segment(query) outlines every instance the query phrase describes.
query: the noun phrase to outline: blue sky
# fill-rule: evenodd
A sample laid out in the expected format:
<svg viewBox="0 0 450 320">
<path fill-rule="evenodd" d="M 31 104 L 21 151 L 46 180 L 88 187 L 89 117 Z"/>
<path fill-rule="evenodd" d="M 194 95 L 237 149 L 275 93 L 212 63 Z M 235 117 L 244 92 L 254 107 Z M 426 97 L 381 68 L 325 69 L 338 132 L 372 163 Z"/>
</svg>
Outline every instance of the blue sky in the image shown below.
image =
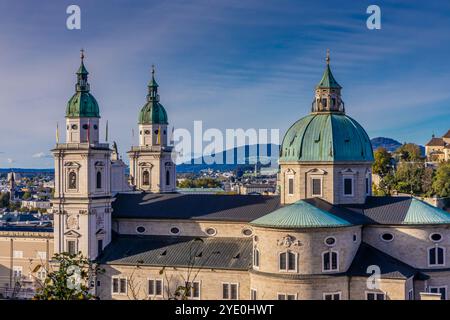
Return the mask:
<svg viewBox="0 0 450 320">
<path fill-rule="evenodd" d="M 330 48 L 332 69 L 337 80 L 342 86 L 347 113 L 361 123 L 371 137 L 382 136 L 424 144 L 433 132 L 440 136 L 450 128 L 450 2 L 440 1 L 360 1 L 239 0 L 191 1 L 180 0 L 150 1 L 24 1 L 0 0 L 0 115 L 0 167 L 53 167 L 48 151 L 54 146 L 56 122 L 63 128 L 66 103 L 74 92 L 75 72 L 79 65 L 79 49 L 86 49 L 86 66 L 90 73 L 91 91 L 99 102 L 103 124 L 109 120 L 110 140 L 116 140 L 122 155 L 135 142 L 130 131 L 137 126 L 137 115 L 144 102 L 152 63 L 156 65 L 162 103 L 166 108 L 172 126 L 191 129 L 194 120 L 203 120 L 203 128 L 279 128 L 282 134 L 295 121 L 309 112 L 315 86 L 323 73 L 326 48 Z M 381 7 L 382 30 L 366 29 L 366 7 L 374 3 Z M 67 30 L 66 25 L 66 7 L 75 3 L 81 7 L 81 30 Z"/>
</svg>

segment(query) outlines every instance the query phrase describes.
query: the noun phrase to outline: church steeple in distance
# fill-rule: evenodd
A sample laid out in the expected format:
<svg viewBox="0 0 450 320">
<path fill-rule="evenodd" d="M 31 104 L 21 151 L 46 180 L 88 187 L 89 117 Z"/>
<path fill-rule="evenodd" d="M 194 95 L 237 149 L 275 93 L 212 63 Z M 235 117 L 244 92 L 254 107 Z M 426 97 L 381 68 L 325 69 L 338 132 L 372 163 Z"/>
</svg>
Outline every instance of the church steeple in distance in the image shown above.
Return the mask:
<svg viewBox="0 0 450 320">
<path fill-rule="evenodd" d="M 327 49 L 326 62 L 326 67 L 322 77 L 315 89 L 315 98 L 312 104 L 312 113 L 323 112 L 333 112 L 344 113 L 345 111 L 344 103 L 341 98 L 341 90 L 342 88 L 336 80 L 333 75 L 330 66 L 330 54 L 329 49 Z"/>
</svg>

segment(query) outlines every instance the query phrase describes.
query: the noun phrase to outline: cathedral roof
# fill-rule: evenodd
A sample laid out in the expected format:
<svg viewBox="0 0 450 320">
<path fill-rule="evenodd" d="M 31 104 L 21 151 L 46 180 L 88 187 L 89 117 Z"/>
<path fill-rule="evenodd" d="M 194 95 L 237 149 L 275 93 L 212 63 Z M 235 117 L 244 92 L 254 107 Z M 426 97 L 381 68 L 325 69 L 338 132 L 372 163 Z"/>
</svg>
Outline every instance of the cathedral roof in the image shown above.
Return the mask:
<svg viewBox="0 0 450 320">
<path fill-rule="evenodd" d="M 100 263 L 118 265 L 136 265 L 182 267 L 190 267 L 239 270 L 247 270 L 250 268 L 252 256 L 252 238 L 236 238 L 226 237 L 216 238 L 206 237 L 202 238 L 194 237 L 150 236 L 131 236 L 119 235 L 113 239 L 112 243 L 106 248 L 100 259 Z"/>
<path fill-rule="evenodd" d="M 381 272 L 380 276 L 383 278 L 392 279 L 407 279 L 413 276 L 418 276 L 422 278 L 427 278 L 427 276 L 421 273 L 413 267 L 365 243 L 362 242 L 356 254 L 350 267 L 347 272 L 348 275 L 353 276 L 357 276 L 368 277 L 368 267 L 374 265 L 379 267 Z"/>
<path fill-rule="evenodd" d="M 393 197 L 387 196 L 385 197 L 367 197 L 366 203 L 361 205 L 339 205 L 338 207 L 344 208 L 362 216 L 366 219 L 365 224 L 401 225 L 423 225 L 450 224 L 450 213 L 422 201 L 413 197 Z"/>
<path fill-rule="evenodd" d="M 215 221 L 232 221 L 249 222 L 275 210 L 280 207 L 280 200 L 278 196 L 242 195 L 197 194 L 156 194 L 141 192 L 143 193 L 125 194 L 117 194 L 113 203 L 113 218 L 156 219 L 181 219 Z"/>
<path fill-rule="evenodd" d="M 278 209 L 273 212 L 251 222 L 252 225 L 263 227 L 282 228 L 316 228 L 339 227 L 345 227 L 353 225 L 346 220 L 335 215 L 327 211 L 321 209 L 306 201 L 301 200 Z"/>
<path fill-rule="evenodd" d="M 363 128 L 358 122 L 344 114 L 336 113 L 313 113 L 297 121 L 289 128 L 284 137 L 281 147 L 280 161 L 373 161 L 373 154 L 371 142 L 367 134 Z"/>
</svg>

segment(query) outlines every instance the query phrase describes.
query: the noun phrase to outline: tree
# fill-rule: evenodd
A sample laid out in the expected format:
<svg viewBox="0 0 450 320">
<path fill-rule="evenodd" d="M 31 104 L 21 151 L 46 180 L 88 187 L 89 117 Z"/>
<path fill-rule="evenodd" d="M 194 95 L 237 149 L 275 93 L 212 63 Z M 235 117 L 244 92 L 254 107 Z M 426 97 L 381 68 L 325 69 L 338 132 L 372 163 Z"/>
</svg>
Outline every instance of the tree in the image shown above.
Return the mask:
<svg viewBox="0 0 450 320">
<path fill-rule="evenodd" d="M 412 194 L 415 195 L 419 195 L 423 194 L 422 183 L 422 179 L 425 169 L 423 165 L 419 163 L 401 162 L 400 163 L 395 174 L 396 187 L 399 192 Z"/>
<path fill-rule="evenodd" d="M 34 298 L 36 300 L 80 300 L 97 299 L 90 291 L 90 282 L 98 273 L 103 272 L 100 268 L 91 261 L 83 256 L 79 253 L 75 255 L 66 253 L 55 254 L 53 259 L 55 264 L 55 269 L 49 270 L 42 264 L 37 265 L 33 272 L 35 273 L 42 269 L 46 269 L 46 277 L 37 290 L 37 293 Z"/>
<path fill-rule="evenodd" d="M 381 177 L 383 177 L 390 171 L 391 155 L 385 148 L 381 147 L 374 152 L 374 162 L 372 167 L 373 171 L 373 173 L 377 174 Z"/>
<path fill-rule="evenodd" d="M 448 162 L 444 162 L 440 163 L 436 171 L 436 172 L 432 186 L 432 188 L 435 194 L 439 197 L 450 197 L 450 161 L 446 161 Z"/>
<path fill-rule="evenodd" d="M 9 206 L 9 202 L 10 194 L 7 192 L 3 193 L 0 193 L 0 206 L 1 208 L 5 208 Z"/>
<path fill-rule="evenodd" d="M 396 150 L 395 152 L 398 156 L 400 161 L 405 161 L 412 162 L 421 161 L 423 160 L 422 155 L 421 149 L 419 148 L 421 147 L 416 144 L 412 143 L 405 143 Z"/>
</svg>

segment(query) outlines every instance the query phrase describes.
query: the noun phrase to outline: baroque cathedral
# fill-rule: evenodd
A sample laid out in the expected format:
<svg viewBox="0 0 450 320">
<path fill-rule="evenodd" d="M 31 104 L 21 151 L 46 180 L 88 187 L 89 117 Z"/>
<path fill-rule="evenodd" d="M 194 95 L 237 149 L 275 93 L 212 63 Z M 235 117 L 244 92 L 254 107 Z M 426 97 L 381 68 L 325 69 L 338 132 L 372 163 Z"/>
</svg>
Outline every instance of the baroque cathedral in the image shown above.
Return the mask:
<svg viewBox="0 0 450 320">
<path fill-rule="evenodd" d="M 90 285 L 99 299 L 173 299 L 182 296 L 190 299 L 259 300 L 275 299 L 284 300 L 398 300 L 447 299 L 450 282 L 450 214 L 412 197 L 375 197 L 371 195 L 371 166 L 374 159 L 370 139 L 362 126 L 348 115 L 341 93 L 342 88 L 332 74 L 328 55 L 321 81 L 315 86 L 311 112 L 294 123 L 287 131 L 280 147 L 278 182 L 280 193 L 275 196 L 208 194 L 179 194 L 176 189 L 176 167 L 172 159 L 173 150 L 168 140 L 168 115 L 160 100 L 154 70 L 149 84 L 146 100 L 138 115 L 139 142 L 127 152 L 130 162 L 128 180 L 125 174 L 127 167 L 118 154 L 117 148 L 99 140 L 100 108 L 90 89 L 83 54 L 74 93 L 66 108 L 66 142 L 57 144 L 52 151 L 55 159 L 55 193 L 52 201 L 54 224 L 52 228 L 0 228 L 0 287 L 12 287 L 18 274 L 26 280 L 42 258 L 48 264 L 55 252 L 81 253 L 105 269 Z M 10 253 L 22 250 L 22 257 Z"/>
</svg>

